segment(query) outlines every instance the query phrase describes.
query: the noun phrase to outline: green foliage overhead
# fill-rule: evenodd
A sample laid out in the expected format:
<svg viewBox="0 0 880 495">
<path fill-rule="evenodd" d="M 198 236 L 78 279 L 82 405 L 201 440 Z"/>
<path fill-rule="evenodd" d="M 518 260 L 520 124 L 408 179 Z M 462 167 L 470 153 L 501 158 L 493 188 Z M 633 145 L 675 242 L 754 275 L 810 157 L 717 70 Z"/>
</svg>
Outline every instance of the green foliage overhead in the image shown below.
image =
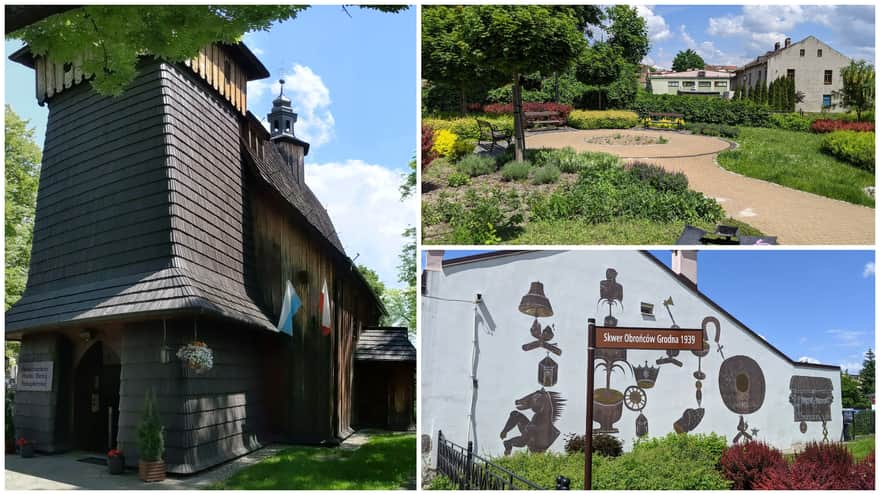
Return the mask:
<svg viewBox="0 0 880 495">
<path fill-rule="evenodd" d="M 370 268 L 362 264 L 358 266 L 358 270 L 373 290 L 377 297 L 381 300 L 386 291 L 385 284 L 381 281 L 377 272 Z"/>
<path fill-rule="evenodd" d="M 21 119 L 8 104 L 5 108 L 5 274 L 5 309 L 9 309 L 12 304 L 20 298 L 26 286 L 33 234 L 34 214 L 40 170 L 41 150 L 34 141 L 33 129 L 28 127 L 28 122 Z"/>
<path fill-rule="evenodd" d="M 88 5 L 54 15 L 9 34 L 7 37 L 24 41 L 35 55 L 46 55 L 49 59 L 59 63 L 73 63 L 80 60 L 83 72 L 95 75 L 90 84 L 102 95 L 119 95 L 136 75 L 136 64 L 140 56 L 153 56 L 177 63 L 195 56 L 199 49 L 213 42 L 238 43 L 246 32 L 269 29 L 273 23 L 293 19 L 309 7 L 300 5 Z M 367 6 L 373 9 L 385 12 L 398 12 L 406 6 Z"/>
<path fill-rule="evenodd" d="M 873 109 L 875 101 L 875 73 L 874 66 L 863 60 L 851 62 L 848 66 L 842 68 L 840 73 L 843 85 L 843 89 L 834 93 L 840 98 L 840 104 L 849 110 L 856 112 L 858 120 L 862 120 L 862 112 Z"/>
<path fill-rule="evenodd" d="M 635 7 L 623 4 L 608 6 L 606 14 L 611 23 L 608 29 L 609 37 L 609 44 L 620 48 L 623 57 L 629 64 L 639 65 L 649 51 L 650 46 L 647 29 L 646 20 L 639 15 Z"/>
<path fill-rule="evenodd" d="M 703 69 L 705 65 L 703 58 L 692 49 L 689 48 L 686 50 L 678 52 L 673 60 L 672 70 L 678 72 L 686 71 L 690 69 Z"/>
</svg>

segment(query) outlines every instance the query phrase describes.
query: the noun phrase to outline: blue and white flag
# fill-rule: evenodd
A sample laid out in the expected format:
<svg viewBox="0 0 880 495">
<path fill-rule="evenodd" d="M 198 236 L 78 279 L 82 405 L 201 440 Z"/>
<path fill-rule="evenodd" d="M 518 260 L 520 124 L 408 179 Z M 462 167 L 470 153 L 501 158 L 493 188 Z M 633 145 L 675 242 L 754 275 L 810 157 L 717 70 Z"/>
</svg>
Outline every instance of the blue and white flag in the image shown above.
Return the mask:
<svg viewBox="0 0 880 495">
<path fill-rule="evenodd" d="M 286 288 L 282 306 L 281 313 L 277 327 L 280 332 L 292 335 L 293 327 L 293 317 L 301 305 L 301 301 L 289 279 L 286 283 Z"/>
</svg>

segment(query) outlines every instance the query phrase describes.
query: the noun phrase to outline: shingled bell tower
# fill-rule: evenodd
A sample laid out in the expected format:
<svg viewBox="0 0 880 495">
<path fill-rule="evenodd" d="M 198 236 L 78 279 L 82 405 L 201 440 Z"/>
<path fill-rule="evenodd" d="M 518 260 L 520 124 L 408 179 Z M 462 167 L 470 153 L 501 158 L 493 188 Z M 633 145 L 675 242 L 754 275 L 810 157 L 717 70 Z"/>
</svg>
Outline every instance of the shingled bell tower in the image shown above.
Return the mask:
<svg viewBox="0 0 880 495">
<path fill-rule="evenodd" d="M 297 138 L 294 132 L 294 126 L 298 117 L 292 108 L 290 99 L 283 94 L 284 82 L 283 78 L 279 82 L 281 86 L 279 95 L 273 102 L 272 110 L 267 116 L 270 128 L 271 141 L 285 159 L 299 183 L 304 185 L 304 157 L 308 154 L 309 144 Z"/>
</svg>

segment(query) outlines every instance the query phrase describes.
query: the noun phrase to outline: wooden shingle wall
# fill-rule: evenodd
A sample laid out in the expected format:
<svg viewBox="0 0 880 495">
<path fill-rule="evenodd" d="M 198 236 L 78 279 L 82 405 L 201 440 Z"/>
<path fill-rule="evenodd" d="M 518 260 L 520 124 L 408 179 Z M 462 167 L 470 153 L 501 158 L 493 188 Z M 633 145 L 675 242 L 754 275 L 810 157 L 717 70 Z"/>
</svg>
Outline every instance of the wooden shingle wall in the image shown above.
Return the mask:
<svg viewBox="0 0 880 495">
<path fill-rule="evenodd" d="M 120 391 L 119 448 L 126 452 L 126 463 L 137 465 L 137 441 L 136 428 L 142 413 L 145 394 L 151 388 L 157 393 L 157 403 L 165 430 L 166 445 L 165 458 L 169 472 L 181 474 L 193 473 L 242 455 L 261 446 L 261 439 L 266 433 L 266 394 L 262 378 L 264 358 L 270 347 L 262 337 L 227 320 L 200 318 L 196 327 L 192 318 L 166 321 L 167 332 L 163 333 L 162 322 L 157 320 L 129 325 L 125 328 L 122 352 L 122 373 Z M 161 347 L 166 345 L 174 352 L 182 345 L 197 339 L 205 342 L 214 352 L 214 368 L 200 375 L 184 367 L 176 357 L 164 365 L 158 358 Z"/>
<path fill-rule="evenodd" d="M 62 343 L 63 337 L 56 334 L 29 335 L 23 340 L 19 356 L 19 363 L 42 362 L 50 361 L 54 363 L 52 391 L 17 391 L 15 395 L 15 438 L 25 438 L 35 444 L 35 450 L 51 453 L 61 451 L 69 447 L 65 423 L 67 408 L 59 406 L 59 400 L 63 401 L 63 395 L 70 381 L 70 377 L 65 372 L 70 363 L 70 357 Z"/>
</svg>

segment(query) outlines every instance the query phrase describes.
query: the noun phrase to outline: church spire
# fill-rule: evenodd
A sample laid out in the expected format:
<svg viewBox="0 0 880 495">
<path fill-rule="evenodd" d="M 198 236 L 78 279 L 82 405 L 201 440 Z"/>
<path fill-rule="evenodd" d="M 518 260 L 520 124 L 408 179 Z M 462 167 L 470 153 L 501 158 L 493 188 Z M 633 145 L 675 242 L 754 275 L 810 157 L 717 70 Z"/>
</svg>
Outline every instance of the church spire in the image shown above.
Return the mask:
<svg viewBox="0 0 880 495">
<path fill-rule="evenodd" d="M 266 116 L 270 125 L 270 133 L 273 140 L 278 137 L 284 136 L 295 137 L 294 130 L 294 125 L 297 120 L 297 115 L 293 110 L 291 104 L 291 100 L 285 96 L 283 92 L 285 80 L 280 78 L 279 83 L 281 88 L 278 97 L 273 102 L 273 106 L 271 112 Z"/>
</svg>

